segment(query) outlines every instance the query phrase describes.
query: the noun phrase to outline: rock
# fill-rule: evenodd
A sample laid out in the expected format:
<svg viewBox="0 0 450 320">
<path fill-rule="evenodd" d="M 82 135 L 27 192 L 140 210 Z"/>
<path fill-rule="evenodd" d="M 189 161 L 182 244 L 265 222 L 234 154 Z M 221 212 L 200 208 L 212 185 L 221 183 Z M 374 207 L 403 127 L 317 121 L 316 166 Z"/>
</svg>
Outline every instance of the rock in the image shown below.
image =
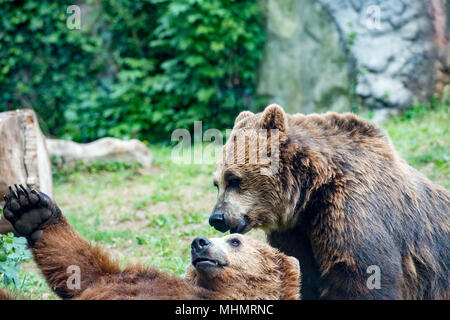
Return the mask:
<svg viewBox="0 0 450 320">
<path fill-rule="evenodd" d="M 114 138 L 103 138 L 87 144 L 82 144 L 70 141 L 61 140 L 47 139 L 47 144 L 50 155 L 60 157 L 64 162 L 83 161 L 87 162 L 95 160 L 116 161 L 135 161 L 143 165 L 143 167 L 150 167 L 152 162 L 152 155 L 149 149 L 140 141 L 135 139 L 126 141 Z"/>
<path fill-rule="evenodd" d="M 359 104 L 373 109 L 382 108 L 406 109 L 415 101 L 428 102 L 434 93 L 442 94 L 446 85 L 450 84 L 450 4 L 445 0 L 414 1 L 400 0 L 393 1 L 385 0 L 288 0 L 284 1 L 268 0 L 260 0 L 262 10 L 266 16 L 267 39 L 261 69 L 257 92 L 261 95 L 269 97 L 270 102 L 276 102 L 285 106 L 287 111 L 293 113 L 298 112 L 307 113 L 328 110 L 342 111 L 349 110 L 351 105 Z"/>
<path fill-rule="evenodd" d="M 359 10 L 350 5 L 350 1 L 319 0 L 325 10 L 329 12 L 343 42 L 347 43 L 353 38 L 348 54 L 353 58 L 355 70 L 360 74 L 363 69 L 365 74 L 358 76 L 356 86 L 356 94 L 360 92 L 359 83 L 365 82 L 365 90 L 368 83 L 369 92 L 364 91 L 364 96 L 360 95 L 364 105 L 373 108 L 394 108 L 403 109 L 408 108 L 414 100 L 423 101 L 428 101 L 434 92 L 435 62 L 435 55 L 433 22 L 429 15 L 430 5 L 428 1 L 386 0 L 375 1 L 363 0 L 359 1 Z"/>
<path fill-rule="evenodd" d="M 33 110 L 24 109 L 20 110 L 0 113 L 0 206 L 3 207 L 3 196 L 7 194 L 9 185 L 18 184 L 26 184 L 33 188 L 41 190 L 48 195 L 53 196 L 53 185 L 51 165 L 46 146 L 46 141 L 39 127 L 37 119 Z M 13 231 L 11 226 L 6 220 L 0 219 L 0 233 Z"/>
<path fill-rule="evenodd" d="M 274 102 L 283 106 L 287 112 L 293 113 L 300 112 L 306 113 L 331 110 L 340 111 L 346 110 L 350 103 L 351 82 L 349 77 L 350 69 L 346 56 L 341 46 L 338 31 L 331 21 L 327 12 L 315 0 L 282 0 L 261 0 L 260 3 L 266 16 L 267 41 L 266 41 L 257 90 L 258 95 L 269 97 L 268 103 Z"/>
</svg>

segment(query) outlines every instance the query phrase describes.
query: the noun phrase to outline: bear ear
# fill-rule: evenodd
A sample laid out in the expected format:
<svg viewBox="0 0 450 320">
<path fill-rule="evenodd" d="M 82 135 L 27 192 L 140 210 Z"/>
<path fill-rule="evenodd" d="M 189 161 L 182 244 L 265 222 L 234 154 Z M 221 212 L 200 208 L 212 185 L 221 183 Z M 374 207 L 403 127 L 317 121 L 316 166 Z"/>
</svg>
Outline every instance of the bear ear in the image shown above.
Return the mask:
<svg viewBox="0 0 450 320">
<path fill-rule="evenodd" d="M 249 111 L 242 111 L 236 118 L 234 124 L 235 127 L 237 123 L 244 119 L 254 115 L 255 114 Z"/>
<path fill-rule="evenodd" d="M 282 132 L 285 132 L 287 127 L 287 118 L 283 108 L 276 104 L 270 104 L 264 111 L 262 117 L 261 125 L 263 129 L 267 129 L 268 130 L 273 129 L 277 129 Z"/>
</svg>

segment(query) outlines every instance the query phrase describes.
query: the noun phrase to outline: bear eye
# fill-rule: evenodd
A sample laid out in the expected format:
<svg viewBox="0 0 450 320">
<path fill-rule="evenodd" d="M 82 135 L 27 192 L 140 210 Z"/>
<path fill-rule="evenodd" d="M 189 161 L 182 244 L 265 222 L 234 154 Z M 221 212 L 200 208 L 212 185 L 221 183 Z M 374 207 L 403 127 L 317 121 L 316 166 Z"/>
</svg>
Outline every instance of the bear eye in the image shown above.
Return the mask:
<svg viewBox="0 0 450 320">
<path fill-rule="evenodd" d="M 213 181 L 214 188 L 215 186 L 218 190 L 219 188 L 218 183 L 215 181 Z"/>
<path fill-rule="evenodd" d="M 238 178 L 234 178 L 228 181 L 228 187 L 235 188 L 239 187 L 241 180 Z"/>
<path fill-rule="evenodd" d="M 227 185 L 228 188 L 232 188 L 239 189 L 241 182 L 241 178 L 238 177 L 232 174 L 227 174 L 225 178 Z"/>
<path fill-rule="evenodd" d="M 237 238 L 234 238 L 229 241 L 232 246 L 235 247 L 239 247 L 241 245 L 241 241 Z"/>
</svg>

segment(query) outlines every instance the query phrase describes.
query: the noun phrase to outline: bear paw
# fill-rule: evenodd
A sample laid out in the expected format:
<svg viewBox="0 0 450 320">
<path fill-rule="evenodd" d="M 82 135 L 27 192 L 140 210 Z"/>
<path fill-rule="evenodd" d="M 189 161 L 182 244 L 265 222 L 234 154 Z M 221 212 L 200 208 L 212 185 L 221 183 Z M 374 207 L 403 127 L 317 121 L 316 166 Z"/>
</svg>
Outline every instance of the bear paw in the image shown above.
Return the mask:
<svg viewBox="0 0 450 320">
<path fill-rule="evenodd" d="M 15 185 L 15 190 L 9 186 L 10 194 L 4 197 L 5 203 L 3 210 L 4 216 L 13 226 L 19 235 L 27 238 L 28 242 L 32 245 L 37 241 L 42 234 L 45 227 L 51 224 L 56 223 L 61 220 L 61 212 L 54 201 L 45 194 L 35 190 L 31 190 L 28 186 Z"/>
</svg>

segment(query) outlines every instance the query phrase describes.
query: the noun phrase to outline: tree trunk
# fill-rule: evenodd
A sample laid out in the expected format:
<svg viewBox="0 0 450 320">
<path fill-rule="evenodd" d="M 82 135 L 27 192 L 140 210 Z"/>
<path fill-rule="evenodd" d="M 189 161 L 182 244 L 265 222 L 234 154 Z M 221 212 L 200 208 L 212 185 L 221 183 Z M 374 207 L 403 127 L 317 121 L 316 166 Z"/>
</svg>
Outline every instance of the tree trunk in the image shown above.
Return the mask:
<svg viewBox="0 0 450 320">
<path fill-rule="evenodd" d="M 53 186 L 51 164 L 46 145 L 45 138 L 40 130 L 36 116 L 33 110 L 24 109 L 20 110 L 0 113 L 0 207 L 3 207 L 3 196 L 8 193 L 8 186 L 16 184 L 26 184 L 32 188 L 38 189 L 53 197 Z M 5 233 L 13 231 L 12 226 L 4 219 L 0 219 L 0 233 Z"/>
</svg>

